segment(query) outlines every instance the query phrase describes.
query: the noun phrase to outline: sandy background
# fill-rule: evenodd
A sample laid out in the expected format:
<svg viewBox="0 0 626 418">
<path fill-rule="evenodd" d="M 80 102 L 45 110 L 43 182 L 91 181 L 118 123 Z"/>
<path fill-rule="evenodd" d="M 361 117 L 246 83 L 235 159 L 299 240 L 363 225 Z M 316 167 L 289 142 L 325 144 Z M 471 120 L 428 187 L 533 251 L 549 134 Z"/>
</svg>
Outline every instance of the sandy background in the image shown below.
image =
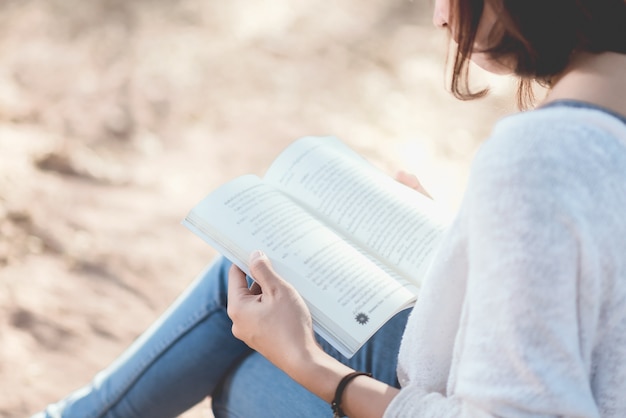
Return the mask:
<svg viewBox="0 0 626 418">
<path fill-rule="evenodd" d="M 340 0 L 333 2 L 273 0 L 267 2 L 182 0 L 175 2 L 160 0 L 5 0 L 0 3 L 0 417 L 25 417 L 88 381 L 95 372 L 109 363 L 158 316 L 216 253 L 179 224 L 186 213 L 205 193 L 233 176 L 250 172 L 261 174 L 274 156 L 293 139 L 308 134 L 335 134 L 390 173 L 401 167 L 417 173 L 436 199 L 453 208 L 459 203 L 471 155 L 496 118 L 513 110 L 509 80 L 487 79 L 495 90 L 488 99 L 470 103 L 458 102 L 445 92 L 443 73 L 447 37 L 430 26 L 430 1 Z M 207 402 L 184 415 L 189 418 L 210 416 Z"/>
</svg>

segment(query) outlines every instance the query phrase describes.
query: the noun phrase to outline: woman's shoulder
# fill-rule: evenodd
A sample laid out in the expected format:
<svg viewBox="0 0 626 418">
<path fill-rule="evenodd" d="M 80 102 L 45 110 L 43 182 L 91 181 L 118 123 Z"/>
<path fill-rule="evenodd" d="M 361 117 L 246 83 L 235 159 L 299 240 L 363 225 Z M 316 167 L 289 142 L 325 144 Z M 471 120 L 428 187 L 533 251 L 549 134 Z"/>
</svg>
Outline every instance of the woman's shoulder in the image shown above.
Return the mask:
<svg viewBox="0 0 626 418">
<path fill-rule="evenodd" d="M 510 201 L 520 198 L 546 202 L 554 201 L 575 202 L 580 207 L 586 202 L 592 206 L 598 199 L 626 204 L 626 125 L 616 118 L 598 110 L 563 107 L 551 107 L 527 112 L 507 117 L 497 123 L 490 137 L 483 143 L 474 160 L 468 185 L 468 195 L 484 199 L 493 199 L 500 201 L 506 196 Z"/>
<path fill-rule="evenodd" d="M 619 161 L 619 165 L 626 162 L 626 124 L 616 116 L 596 108 L 565 106 L 553 106 L 520 113 L 503 118 L 495 126 L 490 136 L 481 147 L 477 155 L 475 164 L 515 169 L 516 167 L 526 170 L 530 168 L 548 164 L 552 166 L 587 164 L 594 164 L 603 160 L 611 166 Z"/>
<path fill-rule="evenodd" d="M 546 147 L 555 142 L 594 139 L 611 139 L 620 141 L 622 146 L 626 146 L 626 118 L 595 106 L 565 102 L 567 103 L 553 105 L 504 117 L 495 125 L 490 139 L 496 138 L 500 141 L 506 141 L 506 138 L 523 139 L 527 142 L 536 143 L 543 142 Z"/>
</svg>

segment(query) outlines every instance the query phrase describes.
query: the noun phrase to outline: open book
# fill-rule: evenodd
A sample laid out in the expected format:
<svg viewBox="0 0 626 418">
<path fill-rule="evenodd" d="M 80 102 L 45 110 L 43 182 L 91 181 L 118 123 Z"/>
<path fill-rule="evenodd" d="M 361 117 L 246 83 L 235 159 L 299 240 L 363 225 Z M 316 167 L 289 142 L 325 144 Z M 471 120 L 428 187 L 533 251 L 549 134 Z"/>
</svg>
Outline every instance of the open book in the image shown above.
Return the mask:
<svg viewBox="0 0 626 418">
<path fill-rule="evenodd" d="M 276 272 L 293 285 L 303 297 L 311 312 L 315 330 L 345 356 L 350 357 L 393 315 L 415 303 L 420 285 L 443 231 L 445 223 L 431 200 L 387 176 L 334 137 L 305 137 L 294 142 L 275 159 L 263 179 L 252 175 L 246 175 L 235 179 L 215 190 L 190 211 L 183 224 L 206 241 L 250 276 L 247 259 L 253 250 L 260 249 L 267 254 Z"/>
</svg>

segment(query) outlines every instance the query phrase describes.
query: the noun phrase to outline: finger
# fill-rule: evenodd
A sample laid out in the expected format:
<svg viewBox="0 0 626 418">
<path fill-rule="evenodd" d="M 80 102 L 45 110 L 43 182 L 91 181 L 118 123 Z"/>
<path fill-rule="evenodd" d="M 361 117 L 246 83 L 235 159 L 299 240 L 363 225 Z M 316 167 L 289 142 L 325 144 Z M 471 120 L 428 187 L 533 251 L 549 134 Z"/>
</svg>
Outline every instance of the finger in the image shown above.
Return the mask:
<svg viewBox="0 0 626 418">
<path fill-rule="evenodd" d="M 278 286 L 281 280 L 277 274 L 275 273 L 267 256 L 262 251 L 258 250 L 253 252 L 250 258 L 250 271 L 255 281 L 265 293 L 272 291 Z"/>
<path fill-rule="evenodd" d="M 416 176 L 406 172 L 402 170 L 399 170 L 396 175 L 396 180 L 405 185 L 411 188 L 415 189 L 421 186 Z"/>
<path fill-rule="evenodd" d="M 250 294 L 245 274 L 234 264 L 230 268 L 229 272 L 228 289 L 228 297 L 229 301 L 235 301 L 237 297 Z"/>
<path fill-rule="evenodd" d="M 431 195 L 430 195 L 422 185 L 419 180 L 415 175 L 408 173 L 400 169 L 396 175 L 396 180 L 405 185 L 415 190 L 432 199 Z"/>
</svg>

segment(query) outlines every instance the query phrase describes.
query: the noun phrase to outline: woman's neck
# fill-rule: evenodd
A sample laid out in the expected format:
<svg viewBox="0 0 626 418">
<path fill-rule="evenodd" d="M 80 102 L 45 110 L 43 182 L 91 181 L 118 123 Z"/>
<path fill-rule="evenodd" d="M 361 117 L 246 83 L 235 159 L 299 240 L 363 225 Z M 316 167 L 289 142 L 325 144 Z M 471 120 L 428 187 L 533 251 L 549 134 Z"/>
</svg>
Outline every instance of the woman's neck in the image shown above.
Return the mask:
<svg viewBox="0 0 626 418">
<path fill-rule="evenodd" d="M 546 104 L 553 101 L 565 99 L 583 101 L 600 106 L 626 116 L 626 54 L 606 52 L 601 54 L 577 53 L 567 68 L 558 76 L 542 104 Z"/>
</svg>

